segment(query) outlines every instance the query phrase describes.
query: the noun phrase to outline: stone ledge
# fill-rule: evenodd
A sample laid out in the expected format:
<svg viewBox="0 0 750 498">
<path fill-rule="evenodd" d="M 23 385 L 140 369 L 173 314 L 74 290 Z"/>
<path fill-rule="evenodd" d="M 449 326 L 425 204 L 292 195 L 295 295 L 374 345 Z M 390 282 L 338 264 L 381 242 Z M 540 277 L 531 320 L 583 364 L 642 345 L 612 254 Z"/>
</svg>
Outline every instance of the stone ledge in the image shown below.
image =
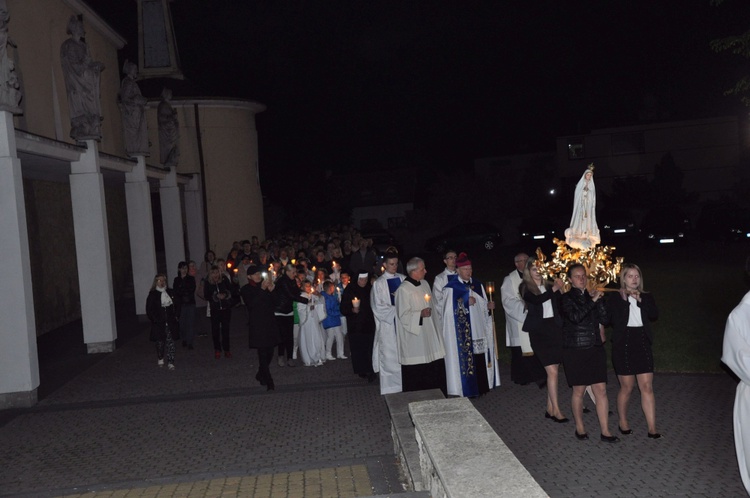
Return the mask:
<svg viewBox="0 0 750 498">
<path fill-rule="evenodd" d="M 384 395 L 391 419 L 391 433 L 394 444 L 394 452 L 399 458 L 402 470 L 410 488 L 416 491 L 424 490 L 422 486 L 423 479 L 421 475 L 419 449 L 415 435 L 414 424 L 409 413 L 409 404 L 415 402 L 444 399 L 442 392 L 438 389 L 422 391 L 397 393 Z"/>
<path fill-rule="evenodd" d="M 0 410 L 4 410 L 14 408 L 28 408 L 34 406 L 38 400 L 38 389 L 36 388 L 30 391 L 6 393 L 0 393 Z"/>
<path fill-rule="evenodd" d="M 429 400 L 411 403 L 409 409 L 414 425 L 420 453 L 421 473 L 423 480 L 422 489 L 428 489 L 434 498 L 451 497 L 506 496 L 532 498 L 548 496 L 466 397 L 439 400 Z"/>
</svg>

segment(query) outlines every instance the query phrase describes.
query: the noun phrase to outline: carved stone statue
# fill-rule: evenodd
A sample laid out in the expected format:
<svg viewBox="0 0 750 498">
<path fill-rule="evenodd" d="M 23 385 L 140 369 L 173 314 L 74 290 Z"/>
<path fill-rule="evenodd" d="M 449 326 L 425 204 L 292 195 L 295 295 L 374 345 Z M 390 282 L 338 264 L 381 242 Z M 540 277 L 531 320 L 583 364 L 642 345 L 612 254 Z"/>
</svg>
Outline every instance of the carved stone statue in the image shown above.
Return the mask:
<svg viewBox="0 0 750 498">
<path fill-rule="evenodd" d="M 85 33 L 82 20 L 75 15 L 70 18 L 66 31 L 72 36 L 62 44 L 60 55 L 67 93 L 71 119 L 71 128 L 70 137 L 76 140 L 101 139 L 101 123 L 102 119 L 100 97 L 100 74 L 104 67 L 103 63 L 92 60 L 88 46 L 84 39 Z"/>
<path fill-rule="evenodd" d="M 0 0 L 0 110 L 3 110 L 15 113 L 21 113 L 20 103 L 22 98 L 20 86 L 15 69 L 14 61 L 8 56 L 7 49 L 9 45 L 15 47 L 15 45 L 8 35 L 8 25 L 10 16 L 7 7 L 6 0 Z"/>
<path fill-rule="evenodd" d="M 177 166 L 179 157 L 179 151 L 178 147 L 179 137 L 179 124 L 176 110 L 172 106 L 170 102 L 172 95 L 171 90 L 164 88 L 161 97 L 161 101 L 158 106 L 157 111 L 159 135 L 160 163 L 166 167 Z"/>
<path fill-rule="evenodd" d="M 149 147 L 147 125 L 145 109 L 147 100 L 142 94 L 136 81 L 137 73 L 137 66 L 126 59 L 123 68 L 124 76 L 118 96 L 118 104 L 121 111 L 125 149 L 128 156 L 149 156 Z"/>
<path fill-rule="evenodd" d="M 601 242 L 599 229 L 596 220 L 596 192 L 593 177 L 593 172 L 594 168 L 592 163 L 584 172 L 576 187 L 571 225 L 565 232 L 566 242 L 570 247 L 578 249 L 591 249 Z"/>
</svg>

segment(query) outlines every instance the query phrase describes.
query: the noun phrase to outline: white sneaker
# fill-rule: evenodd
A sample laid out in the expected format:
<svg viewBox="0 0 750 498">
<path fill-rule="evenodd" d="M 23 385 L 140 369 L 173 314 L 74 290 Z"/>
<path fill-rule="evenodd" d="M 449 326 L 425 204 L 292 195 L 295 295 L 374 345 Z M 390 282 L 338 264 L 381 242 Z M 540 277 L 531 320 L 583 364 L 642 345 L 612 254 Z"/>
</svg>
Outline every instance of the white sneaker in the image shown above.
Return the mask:
<svg viewBox="0 0 750 498">
<path fill-rule="evenodd" d="M 329 354 L 327 354 L 326 357 L 326 359 L 330 361 L 330 360 L 334 360 L 336 359 L 333 355 Z"/>
<path fill-rule="evenodd" d="M 348 359 L 348 357 L 344 355 L 340 355 L 339 354 L 338 359 Z"/>
<path fill-rule="evenodd" d="M 317 366 L 322 366 L 324 361 L 320 360 L 313 366 L 319 367 Z"/>
<path fill-rule="evenodd" d="M 175 365 L 171 363 L 169 364 L 168 365 L 168 370 L 172 371 L 175 370 Z"/>
<path fill-rule="evenodd" d="M 158 359 L 157 364 L 159 367 L 163 367 L 164 365 L 164 360 L 162 359 Z"/>
</svg>

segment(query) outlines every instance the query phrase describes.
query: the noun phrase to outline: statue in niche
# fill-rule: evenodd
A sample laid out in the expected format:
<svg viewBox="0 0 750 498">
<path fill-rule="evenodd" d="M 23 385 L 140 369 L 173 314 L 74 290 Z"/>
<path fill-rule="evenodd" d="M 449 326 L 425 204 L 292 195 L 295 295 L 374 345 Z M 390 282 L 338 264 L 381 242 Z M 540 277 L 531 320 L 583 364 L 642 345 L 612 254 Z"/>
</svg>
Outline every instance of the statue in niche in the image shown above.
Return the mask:
<svg viewBox="0 0 750 498">
<path fill-rule="evenodd" d="M 596 201 L 596 192 L 593 177 L 594 166 L 591 163 L 584 172 L 575 189 L 573 212 L 571 220 L 571 226 L 565 230 L 566 244 L 572 248 L 588 250 L 598 245 L 601 241 L 595 213 Z"/>
<path fill-rule="evenodd" d="M 172 91 L 164 87 L 161 95 L 161 99 L 157 109 L 160 157 L 160 163 L 166 167 L 178 166 L 179 152 L 178 146 L 179 138 L 179 124 L 176 110 L 172 106 L 170 102 L 172 97 Z"/>
<path fill-rule="evenodd" d="M 126 152 L 128 156 L 149 156 L 149 147 L 146 116 L 145 110 L 147 99 L 142 95 L 136 80 L 139 68 L 133 63 L 126 60 L 123 66 L 124 76 L 118 96 L 118 102 L 122 117 L 123 131 Z"/>
<path fill-rule="evenodd" d="M 85 34 L 82 19 L 74 14 L 68 22 L 67 33 L 72 36 L 62 44 L 60 55 L 65 82 L 71 118 L 71 138 L 81 141 L 91 139 L 101 140 L 101 123 L 102 119 L 100 97 L 100 73 L 104 68 L 104 64 L 93 60 L 84 38 Z"/>
<path fill-rule="evenodd" d="M 7 7 L 6 0 L 0 0 L 0 110 L 4 110 L 15 113 L 21 113 L 20 103 L 22 98 L 20 86 L 16 72 L 14 62 L 8 55 L 8 46 L 16 47 L 12 40 L 8 36 L 9 13 Z"/>
</svg>

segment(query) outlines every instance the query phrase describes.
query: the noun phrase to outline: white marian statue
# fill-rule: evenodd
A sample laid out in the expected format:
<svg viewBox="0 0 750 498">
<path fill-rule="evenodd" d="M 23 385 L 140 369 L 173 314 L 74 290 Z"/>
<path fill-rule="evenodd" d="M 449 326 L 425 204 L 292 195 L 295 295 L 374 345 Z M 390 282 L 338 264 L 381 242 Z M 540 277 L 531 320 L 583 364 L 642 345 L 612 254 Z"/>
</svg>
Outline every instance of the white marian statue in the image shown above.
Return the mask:
<svg viewBox="0 0 750 498">
<path fill-rule="evenodd" d="M 571 248 L 580 249 L 591 249 L 601 242 L 599 230 L 596 221 L 595 207 L 596 205 L 596 192 L 593 177 L 594 165 L 590 164 L 584 173 L 576 186 L 571 226 L 565 232 L 566 242 Z"/>
</svg>

